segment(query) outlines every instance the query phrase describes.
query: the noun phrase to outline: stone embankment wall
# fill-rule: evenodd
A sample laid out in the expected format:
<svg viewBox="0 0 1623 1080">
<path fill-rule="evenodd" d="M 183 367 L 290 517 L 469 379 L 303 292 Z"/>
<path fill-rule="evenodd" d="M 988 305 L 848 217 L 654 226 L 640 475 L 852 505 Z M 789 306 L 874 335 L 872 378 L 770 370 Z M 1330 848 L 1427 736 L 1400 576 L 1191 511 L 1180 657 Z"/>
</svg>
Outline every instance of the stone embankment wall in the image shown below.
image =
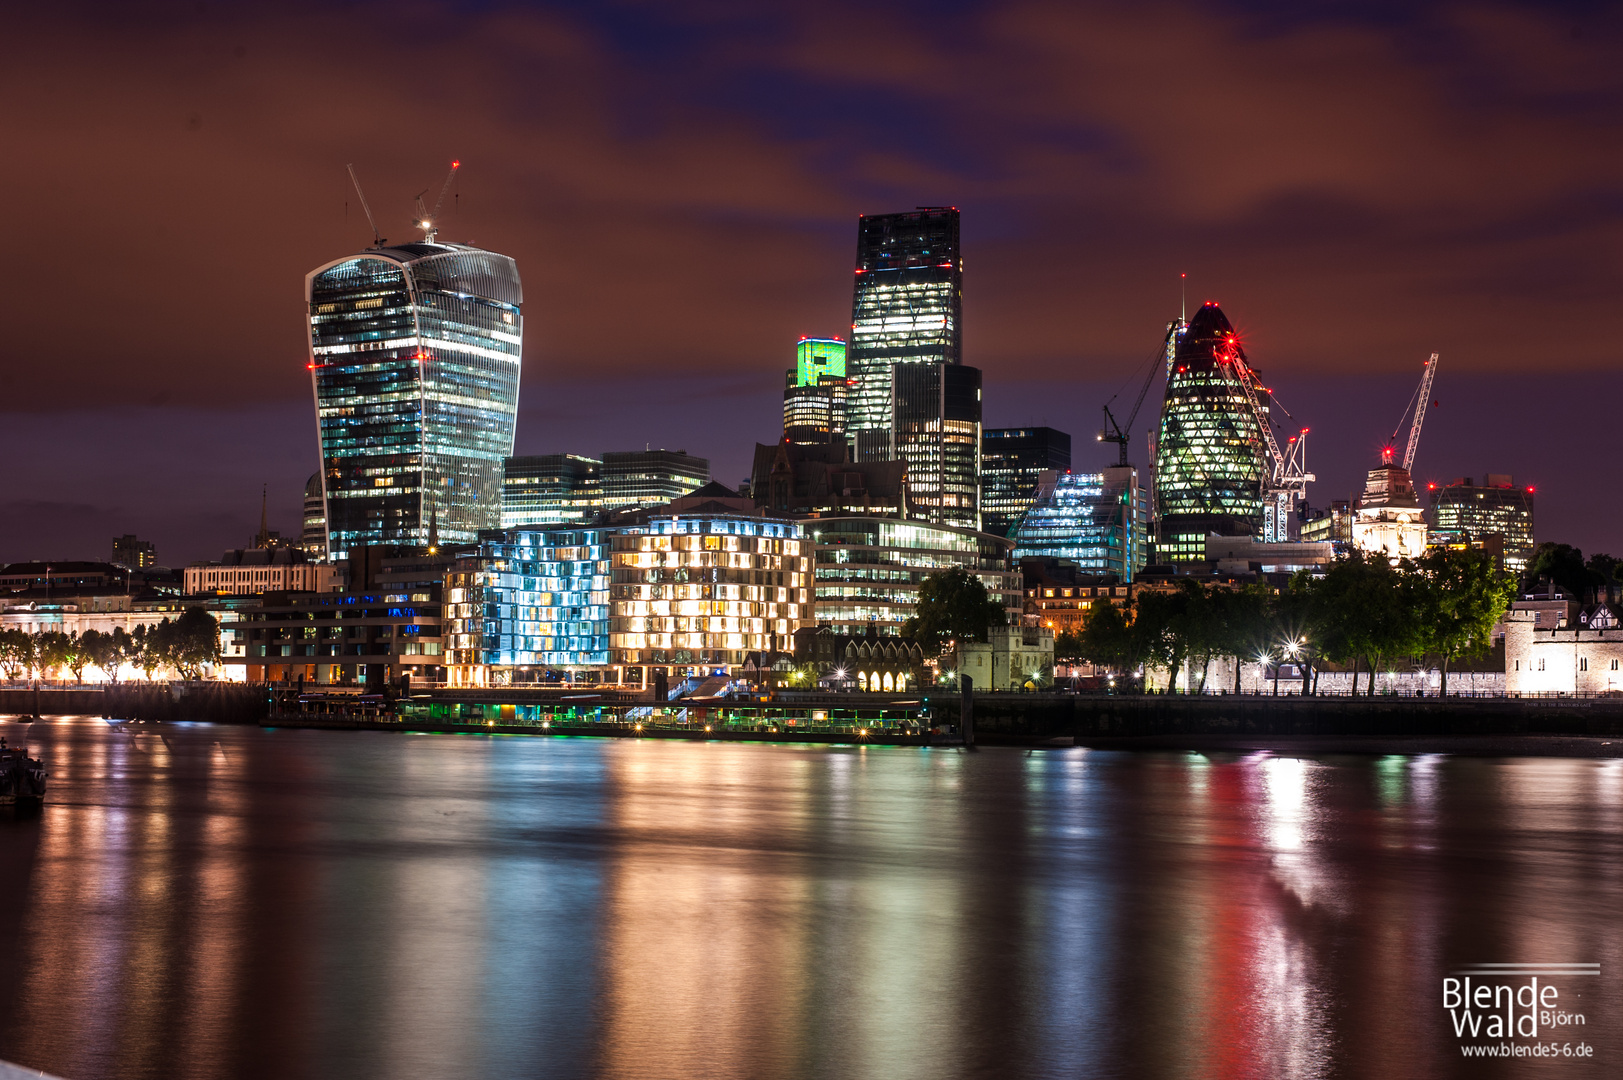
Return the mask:
<svg viewBox="0 0 1623 1080">
<path fill-rule="evenodd" d="M 1049 694 L 976 694 L 975 722 L 978 733 L 1029 737 L 1211 735 L 1330 736 L 1379 736 L 1563 735 L 1623 736 L 1623 700 L 1605 699 L 1531 700 L 1451 698 L 1345 698 L 1164 695 L 1128 696 L 1084 696 Z M 931 707 L 942 721 L 956 723 L 959 703 L 950 695 L 931 695 Z"/>
<path fill-rule="evenodd" d="M 200 682 L 147 683 L 143 682 L 100 687 L 24 689 L 0 688 L 0 716 L 65 715 L 87 715 L 124 719 L 166 721 L 200 721 L 257 724 L 269 714 L 269 695 L 264 687 L 242 683 Z"/>
</svg>

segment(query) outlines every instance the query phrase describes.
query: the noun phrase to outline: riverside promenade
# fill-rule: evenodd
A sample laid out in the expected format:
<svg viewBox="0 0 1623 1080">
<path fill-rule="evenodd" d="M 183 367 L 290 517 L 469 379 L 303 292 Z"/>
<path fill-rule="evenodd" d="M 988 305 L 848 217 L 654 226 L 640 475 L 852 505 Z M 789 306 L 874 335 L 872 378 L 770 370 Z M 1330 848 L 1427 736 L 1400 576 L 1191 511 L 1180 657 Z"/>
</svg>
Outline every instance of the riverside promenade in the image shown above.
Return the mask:
<svg viewBox="0 0 1623 1080">
<path fill-rule="evenodd" d="M 225 683 L 137 684 L 114 687 L 0 689 L 0 716 L 92 715 L 149 722 L 201 721 L 295 727 L 509 734 L 932 745 L 961 743 L 961 696 L 948 688 L 931 688 L 912 695 L 779 693 L 760 700 L 686 699 L 657 704 L 647 692 L 579 689 L 434 690 L 402 697 Z M 975 693 L 974 738 L 978 745 L 1203 750 L 1291 749 L 1300 752 L 1526 754 L 1623 757 L 1623 695 L 1586 698 L 1472 698 L 1131 695 Z"/>
</svg>

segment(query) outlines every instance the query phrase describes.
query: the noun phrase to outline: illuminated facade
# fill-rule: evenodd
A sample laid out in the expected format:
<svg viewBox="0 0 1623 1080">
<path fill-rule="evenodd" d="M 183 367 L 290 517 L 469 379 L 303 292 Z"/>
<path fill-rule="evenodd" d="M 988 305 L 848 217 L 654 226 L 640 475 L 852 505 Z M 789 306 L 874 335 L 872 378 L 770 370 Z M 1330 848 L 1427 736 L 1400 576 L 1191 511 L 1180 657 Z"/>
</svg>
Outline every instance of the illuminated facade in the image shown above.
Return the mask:
<svg viewBox="0 0 1623 1080">
<path fill-rule="evenodd" d="M 893 370 L 893 426 L 888 433 L 889 443 L 882 459 L 905 462 L 909 505 L 914 516 L 932 523 L 979 530 L 981 525 L 979 506 L 982 397 L 980 369 L 961 365 L 912 363 L 898 366 Z"/>
<path fill-rule="evenodd" d="M 919 363 L 956 365 L 961 362 L 962 268 L 959 253 L 959 212 L 954 208 L 935 208 L 906 213 L 860 217 L 848 372 L 854 381 L 850 405 L 850 427 L 852 431 L 885 430 L 891 425 L 891 371 L 898 365 Z"/>
<path fill-rule="evenodd" d="M 306 277 L 311 375 L 318 417 L 329 554 L 342 559 L 356 545 L 426 546 L 433 529 L 444 542 L 472 542 L 480 530 L 499 526 L 503 459 L 512 454 L 520 374 L 522 288 L 513 259 L 461 244 L 409 243 L 371 249 L 317 268 Z"/>
<path fill-rule="evenodd" d="M 1502 538 L 1504 563 L 1507 569 L 1525 572 L 1534 550 L 1534 488 L 1517 488 L 1508 474 L 1487 474 L 1482 485 L 1475 485 L 1469 476 L 1442 485 L 1428 484 L 1433 532 L 1445 541 L 1469 543 L 1481 541 L 1496 535 Z"/>
<path fill-rule="evenodd" d="M 609 665 L 609 551 L 606 531 L 599 529 L 508 530 L 501 541 L 482 541 L 474 551 L 459 557 L 447 578 L 446 608 L 448 664 L 453 685 L 480 685 L 487 681 L 484 668 L 540 668 L 605 667 Z"/>
<path fill-rule="evenodd" d="M 632 514 L 613 524 L 591 529 L 515 530 L 459 559 L 449 579 L 447 610 L 451 674 L 453 685 L 538 681 L 561 669 L 593 680 L 641 685 L 647 668 L 736 672 L 749 653 L 788 647 L 794 633 L 810 620 L 810 556 L 798 523 L 722 513 Z"/>
<path fill-rule="evenodd" d="M 1100 473 L 1047 473 L 1042 479 L 1038 496 L 1014 533 L 1014 558 L 1043 557 L 1071 562 L 1087 574 L 1112 574 L 1124 582 L 1131 582 L 1147 561 L 1148 535 L 1148 499 L 1134 466 L 1108 468 Z"/>
<path fill-rule="evenodd" d="M 1175 563 L 1203 561 L 1207 534 L 1231 536 L 1260 532 L 1266 451 L 1264 436 L 1239 381 L 1242 376 L 1233 361 L 1247 359 L 1231 325 L 1216 303 L 1206 303 L 1177 337 L 1170 361 L 1156 447 L 1154 499 L 1157 533 L 1157 561 Z M 1265 388 L 1253 384 L 1266 419 L 1270 400 Z"/>
<path fill-rule="evenodd" d="M 805 385 L 791 383 L 784 391 L 784 440 L 792 444 L 803 445 L 843 442 L 847 419 L 848 384 L 844 377 L 821 376 L 815 384 Z"/>
<path fill-rule="evenodd" d="M 300 543 L 307 555 L 314 559 L 325 559 L 327 550 L 327 537 L 325 507 L 321 473 L 309 476 L 304 493 Z"/>
<path fill-rule="evenodd" d="M 1368 554 L 1383 554 L 1395 563 L 1401 559 L 1415 559 L 1425 552 L 1427 541 L 1427 526 L 1408 471 L 1396 464 L 1387 464 L 1369 471 L 1364 492 L 1355 509 L 1351 527 L 1352 540 L 1355 547 Z"/>
<path fill-rule="evenodd" d="M 673 451 L 655 450 L 604 453 L 600 473 L 604 510 L 657 505 L 671 501 L 703 486 L 711 480 L 708 459 L 689 455 L 683 450 Z"/>
<path fill-rule="evenodd" d="M 831 626 L 836 634 L 863 634 L 872 626 L 882 635 L 898 635 L 902 622 L 916 613 L 919 587 L 929 574 L 957 567 L 975 574 L 1017 622 L 1022 604 L 1022 580 L 1010 561 L 1012 541 L 977 531 L 881 517 L 858 516 L 818 518 L 805 523 L 815 548 L 815 613 L 818 624 Z"/>
<path fill-rule="evenodd" d="M 845 342 L 837 338 L 820 338 L 802 337 L 797 344 L 796 364 L 793 374 L 794 385 L 808 386 L 816 385 L 822 377 L 832 377 L 842 380 L 847 377 L 847 347 Z"/>
<path fill-rule="evenodd" d="M 985 430 L 982 434 L 980 508 L 983 531 L 1007 537 L 1036 499 L 1042 473 L 1049 470 L 1068 471 L 1071 466 L 1071 436 L 1048 427 Z"/>
<path fill-rule="evenodd" d="M 508 457 L 504 465 L 501 528 L 546 527 L 586 521 L 602 510 L 601 461 L 571 454 Z"/>
</svg>

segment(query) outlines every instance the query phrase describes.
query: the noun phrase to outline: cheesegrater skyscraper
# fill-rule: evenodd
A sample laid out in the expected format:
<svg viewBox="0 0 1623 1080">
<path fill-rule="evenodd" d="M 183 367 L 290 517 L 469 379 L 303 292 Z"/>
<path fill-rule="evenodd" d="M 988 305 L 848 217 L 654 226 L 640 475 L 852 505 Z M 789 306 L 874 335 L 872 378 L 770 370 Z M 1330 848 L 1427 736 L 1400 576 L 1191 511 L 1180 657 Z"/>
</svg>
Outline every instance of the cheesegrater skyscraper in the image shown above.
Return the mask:
<svg viewBox="0 0 1623 1080">
<path fill-rule="evenodd" d="M 858 461 L 901 460 L 907 464 L 909 498 L 916 516 L 935 523 L 978 529 L 981 398 L 979 371 L 961 366 L 962 261 L 959 250 L 959 214 L 956 208 L 937 207 L 860 218 L 853 299 L 852 336 L 848 353 L 847 427 Z"/>
<path fill-rule="evenodd" d="M 1178 334 L 1168 364 L 1166 389 L 1156 447 L 1154 481 L 1158 561 L 1176 563 L 1204 560 L 1206 535 L 1257 535 L 1260 530 L 1266 449 L 1263 435 L 1239 379 L 1246 377 L 1234 360 L 1246 358 L 1231 324 L 1217 304 L 1208 302 Z M 1265 387 L 1253 385 L 1266 419 L 1270 399 Z"/>
<path fill-rule="evenodd" d="M 513 452 L 522 345 L 522 285 L 513 258 L 460 244 L 423 242 L 375 247 L 317 268 L 306 276 L 311 373 L 318 419 L 329 554 L 344 559 L 352 547 L 371 545 L 427 546 L 435 537 L 444 542 L 473 542 L 481 529 L 500 528 L 503 460 Z"/>
</svg>

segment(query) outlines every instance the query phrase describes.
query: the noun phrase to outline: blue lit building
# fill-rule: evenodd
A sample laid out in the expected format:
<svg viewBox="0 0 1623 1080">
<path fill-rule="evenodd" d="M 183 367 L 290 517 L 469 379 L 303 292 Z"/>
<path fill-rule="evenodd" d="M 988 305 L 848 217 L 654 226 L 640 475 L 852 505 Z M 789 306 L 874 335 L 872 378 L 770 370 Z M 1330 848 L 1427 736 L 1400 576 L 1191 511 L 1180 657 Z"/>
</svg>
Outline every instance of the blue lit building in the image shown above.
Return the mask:
<svg viewBox="0 0 1623 1080">
<path fill-rule="evenodd" d="M 520 374 L 522 287 L 512 258 L 460 244 L 424 242 L 375 247 L 321 266 L 306 276 L 311 376 L 318 418 L 328 550 L 332 558 L 345 558 L 352 547 L 368 545 L 426 546 L 434 532 L 446 543 L 475 541 L 479 530 L 500 527 L 503 459 L 512 454 Z"/>
<path fill-rule="evenodd" d="M 704 503 L 694 511 L 674 514 L 661 508 L 627 511 L 594 527 L 510 531 L 459 557 L 447 580 L 446 611 L 450 680 L 461 686 L 545 681 L 564 671 L 596 681 L 643 686 L 646 673 L 663 668 L 668 675 L 736 673 L 749 653 L 791 648 L 794 633 L 811 620 L 811 552 L 799 522 L 757 517 Z"/>
<path fill-rule="evenodd" d="M 1100 473 L 1045 473 L 1036 500 L 1024 516 L 1014 534 L 1014 561 L 1029 557 L 1045 557 L 1069 561 L 1088 574 L 1115 574 L 1122 582 L 1130 582 L 1147 561 L 1148 521 L 1148 498 L 1139 481 L 1136 467 L 1111 467 Z"/>
<path fill-rule="evenodd" d="M 609 552 L 606 533 L 600 529 L 558 529 L 537 531 L 512 530 L 459 557 L 450 575 L 451 587 L 447 595 L 448 645 L 452 666 L 479 666 L 563 668 L 609 665 Z"/>
</svg>

